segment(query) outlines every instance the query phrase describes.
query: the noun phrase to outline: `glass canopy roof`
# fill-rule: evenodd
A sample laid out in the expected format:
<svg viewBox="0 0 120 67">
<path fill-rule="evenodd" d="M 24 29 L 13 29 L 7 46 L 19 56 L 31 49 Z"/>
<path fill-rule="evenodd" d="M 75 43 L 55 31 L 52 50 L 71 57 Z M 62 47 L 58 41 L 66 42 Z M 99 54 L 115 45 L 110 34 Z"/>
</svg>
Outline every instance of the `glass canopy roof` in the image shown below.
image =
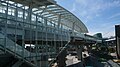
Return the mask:
<svg viewBox="0 0 120 67">
<path fill-rule="evenodd" d="M 32 8 L 32 12 L 36 14 L 44 17 L 51 21 L 53 21 L 57 23 L 60 22 L 60 24 L 67 26 L 68 28 L 75 29 L 73 30 L 79 32 L 84 33 L 88 33 L 87 27 L 83 24 L 83 22 L 70 12 L 64 8 L 60 6 L 55 2 L 57 1 L 51 0 L 12 0 L 10 1 L 14 1 L 10 3 L 14 4 L 12 3 L 14 2 L 18 3 L 22 4 L 21 7 L 22 5 L 27 6 Z"/>
</svg>

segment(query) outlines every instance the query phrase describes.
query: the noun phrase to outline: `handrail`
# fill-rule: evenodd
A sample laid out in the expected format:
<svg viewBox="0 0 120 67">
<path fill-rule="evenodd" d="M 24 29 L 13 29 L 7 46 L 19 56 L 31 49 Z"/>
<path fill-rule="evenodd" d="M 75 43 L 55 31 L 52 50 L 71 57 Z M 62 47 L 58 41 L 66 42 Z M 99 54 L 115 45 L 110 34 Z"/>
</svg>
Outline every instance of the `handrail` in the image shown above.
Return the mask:
<svg viewBox="0 0 120 67">
<path fill-rule="evenodd" d="M 15 51 L 16 54 L 19 54 L 20 56 L 22 56 L 22 53 L 21 52 L 22 52 L 22 47 L 20 45 L 16 44 L 11 40 L 9 38 L 7 38 L 7 44 L 9 44 L 9 45 L 6 45 L 6 48 L 12 51 L 13 53 L 15 48 L 14 47 L 16 45 L 16 47 L 17 49 Z M 24 58 L 26 58 L 29 57 L 30 52 L 28 50 L 25 49 L 24 52 L 25 52 Z M 38 53 L 38 56 L 39 56 L 43 54 L 43 55 L 47 55 L 47 54 L 55 54 L 52 52 L 52 53 Z M 35 53 L 31 53 L 31 57 L 36 57 L 35 55 L 37 55 Z M 5 36 L 0 32 L 0 34 L 2 34 L 4 36 L 4 38 L 0 38 L 0 39 L 5 39 Z M 3 43 L 1 44 L 1 42 L 0 42 L 0 45 L 3 45 L 4 46 L 4 44 Z M 4 41 L 3 42 L 4 42 Z M 14 44 L 15 44 L 15 45 Z"/>
<path fill-rule="evenodd" d="M 57 55 L 53 60 L 53 61 L 50 62 L 52 63 L 49 63 L 48 67 L 50 67 L 53 62 L 54 64 L 54 59 L 55 61 L 57 57 L 65 50 L 68 45 L 69 45 L 70 41 L 68 41 L 66 45 L 65 43 L 65 45 Z"/>
</svg>

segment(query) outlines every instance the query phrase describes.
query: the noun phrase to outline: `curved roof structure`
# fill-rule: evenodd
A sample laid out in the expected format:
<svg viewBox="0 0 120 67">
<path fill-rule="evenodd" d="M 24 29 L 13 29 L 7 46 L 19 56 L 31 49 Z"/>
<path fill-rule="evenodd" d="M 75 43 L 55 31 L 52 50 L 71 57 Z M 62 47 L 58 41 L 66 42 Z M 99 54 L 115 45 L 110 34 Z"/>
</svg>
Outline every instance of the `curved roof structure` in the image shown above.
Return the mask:
<svg viewBox="0 0 120 67">
<path fill-rule="evenodd" d="M 10 0 L 18 3 L 20 3 L 27 6 L 32 7 L 32 12 L 46 18 L 48 18 L 46 19 L 54 22 L 57 23 L 55 24 L 60 23 L 62 25 L 66 26 L 67 28 L 74 29 L 74 31 L 80 32 L 83 33 L 88 33 L 87 27 L 83 24 L 83 22 L 70 12 L 57 4 L 56 3 L 54 0 Z"/>
</svg>

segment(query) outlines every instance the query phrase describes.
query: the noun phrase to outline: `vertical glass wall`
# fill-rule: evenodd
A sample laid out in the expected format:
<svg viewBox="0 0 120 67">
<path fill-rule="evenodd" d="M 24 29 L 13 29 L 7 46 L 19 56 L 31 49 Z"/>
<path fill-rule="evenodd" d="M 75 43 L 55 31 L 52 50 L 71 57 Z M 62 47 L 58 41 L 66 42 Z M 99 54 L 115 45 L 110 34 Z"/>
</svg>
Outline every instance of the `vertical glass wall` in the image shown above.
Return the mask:
<svg viewBox="0 0 120 67">
<path fill-rule="evenodd" d="M 58 27 L 57 29 L 58 24 L 59 23 L 55 22 L 48 20 L 48 19 L 33 13 L 31 8 L 27 6 L 22 6 L 24 5 L 20 4 L 10 1 L 6 0 L 0 0 L 0 46 L 3 47 L 5 51 L 8 50 L 14 54 L 15 56 L 19 56 L 28 61 L 31 62 L 36 65 L 41 66 L 48 65 L 50 60 L 47 59 L 54 58 L 60 50 L 65 44 L 68 40 L 69 40 L 70 36 L 68 31 L 63 29 L 61 24 L 59 29 Z"/>
</svg>

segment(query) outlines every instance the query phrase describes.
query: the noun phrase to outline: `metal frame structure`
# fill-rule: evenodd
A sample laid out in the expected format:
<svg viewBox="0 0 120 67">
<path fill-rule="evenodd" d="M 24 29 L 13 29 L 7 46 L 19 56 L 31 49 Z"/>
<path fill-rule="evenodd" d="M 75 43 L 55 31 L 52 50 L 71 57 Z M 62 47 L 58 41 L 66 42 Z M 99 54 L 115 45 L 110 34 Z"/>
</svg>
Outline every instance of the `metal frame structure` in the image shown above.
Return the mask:
<svg viewBox="0 0 120 67">
<path fill-rule="evenodd" d="M 55 1 L 51 0 L 40 0 L 42 1 L 36 0 L 29 0 L 31 1 L 23 0 L 24 1 L 18 0 L 10 0 L 18 3 L 21 3 L 22 5 L 26 5 L 27 7 L 32 9 L 32 12 L 45 18 L 47 18 L 47 20 L 52 21 L 55 23 L 53 24 L 58 24 L 58 27 L 60 25 L 64 25 L 66 27 L 72 30 L 74 30 L 78 32 L 85 33 L 89 32 L 88 31 L 86 27 L 82 22 L 82 21 L 77 18 L 77 17 L 67 10 L 57 4 L 56 3 Z M 70 28 L 74 27 L 74 29 L 72 29 Z"/>
<path fill-rule="evenodd" d="M 69 44 L 71 36 L 77 36 L 85 39 L 96 40 L 95 38 L 89 37 L 86 38 L 83 34 L 88 32 L 88 31 L 86 27 L 82 22 L 82 21 L 77 18 L 77 17 L 67 10 L 57 4 L 56 3 L 54 0 L 0 0 L 0 49 L 2 49 L 5 54 L 8 53 L 12 54 L 12 55 L 17 57 L 27 62 L 33 62 L 32 64 L 36 66 L 36 67 L 38 66 L 42 67 L 46 65 L 49 65 L 48 59 L 50 58 L 54 58 L 60 53 L 62 49 L 60 48 L 64 48 Z M 22 62 L 21 61 L 17 61 L 20 62 Z M 22 64 L 24 62 L 20 63 Z M 13 66 L 15 66 L 14 64 Z"/>
<path fill-rule="evenodd" d="M 34 8 L 32 11 L 36 14 L 41 15 L 51 21 L 56 22 L 54 23 L 59 22 L 58 26 L 59 24 L 60 26 L 60 24 L 65 26 L 68 28 L 66 29 L 74 30 L 78 32 L 85 33 L 89 32 L 88 31 L 86 27 L 82 22 L 82 20 L 81 22 L 78 18 L 68 11 L 60 6 L 56 4 L 52 5 L 45 5 L 43 9 L 42 7 L 44 6 L 42 6 L 38 8 Z M 70 28 L 75 27 L 72 29 Z"/>
</svg>

